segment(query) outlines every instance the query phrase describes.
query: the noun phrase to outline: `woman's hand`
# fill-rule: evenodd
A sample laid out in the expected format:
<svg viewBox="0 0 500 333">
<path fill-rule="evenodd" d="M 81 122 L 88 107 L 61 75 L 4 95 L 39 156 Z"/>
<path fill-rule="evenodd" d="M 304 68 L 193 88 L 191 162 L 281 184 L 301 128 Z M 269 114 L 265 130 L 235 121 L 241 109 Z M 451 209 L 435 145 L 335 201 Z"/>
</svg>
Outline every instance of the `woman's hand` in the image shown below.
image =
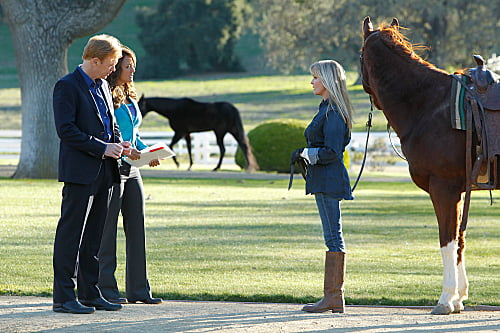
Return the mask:
<svg viewBox="0 0 500 333">
<path fill-rule="evenodd" d="M 160 163 L 158 159 L 154 159 L 150 161 L 149 165 L 150 167 L 154 167 L 160 165 Z"/>
<path fill-rule="evenodd" d="M 297 149 L 293 152 L 292 153 L 290 157 L 290 164 L 292 164 L 296 163 L 301 157 L 302 159 L 301 154 L 304 149 L 305 148 L 301 148 Z"/>
<path fill-rule="evenodd" d="M 132 160 L 136 160 L 140 158 L 141 154 L 142 153 L 138 150 L 134 148 L 130 148 L 130 151 L 128 155 L 127 156 Z"/>
</svg>

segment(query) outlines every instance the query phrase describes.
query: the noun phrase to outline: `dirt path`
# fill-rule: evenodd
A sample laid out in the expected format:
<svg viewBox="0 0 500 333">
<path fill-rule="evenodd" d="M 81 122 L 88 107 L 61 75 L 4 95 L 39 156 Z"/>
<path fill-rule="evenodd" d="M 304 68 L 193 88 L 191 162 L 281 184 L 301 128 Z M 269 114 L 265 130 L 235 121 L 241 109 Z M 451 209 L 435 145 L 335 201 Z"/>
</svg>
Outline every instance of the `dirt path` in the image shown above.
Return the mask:
<svg viewBox="0 0 500 333">
<path fill-rule="evenodd" d="M 0 296 L 0 332 L 146 332 L 150 333 L 163 332 L 256 332 L 260 333 L 273 332 L 396 332 L 500 332 L 500 311 L 488 311 L 468 310 L 461 313 L 447 316 L 430 316 L 430 308 L 360 307 L 347 307 L 345 314 L 334 314 L 330 313 L 314 314 L 300 312 L 301 305 L 293 304 L 212 302 L 167 301 L 160 305 L 126 304 L 121 311 L 113 312 L 99 311 L 90 315 L 61 314 L 52 312 L 52 298 L 32 297 Z M 492 306 L 489 310 L 499 310 Z"/>
</svg>

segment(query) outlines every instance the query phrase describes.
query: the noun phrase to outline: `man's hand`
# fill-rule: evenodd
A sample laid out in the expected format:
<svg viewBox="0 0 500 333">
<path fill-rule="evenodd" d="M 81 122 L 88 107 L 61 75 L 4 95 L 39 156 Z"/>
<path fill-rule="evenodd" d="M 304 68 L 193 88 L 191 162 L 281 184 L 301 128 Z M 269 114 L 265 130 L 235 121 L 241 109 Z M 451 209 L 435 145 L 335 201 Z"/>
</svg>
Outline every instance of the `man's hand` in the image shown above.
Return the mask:
<svg viewBox="0 0 500 333">
<path fill-rule="evenodd" d="M 131 143 L 127 141 L 124 141 L 119 144 L 123 147 L 122 155 L 129 156 L 130 156 L 131 153 L 132 145 Z"/>
<path fill-rule="evenodd" d="M 300 148 L 298 149 L 297 149 L 293 152 L 292 153 L 290 157 L 290 164 L 294 164 L 295 163 L 301 158 L 303 158 L 300 155 L 304 149 L 305 148 Z"/>
<path fill-rule="evenodd" d="M 115 159 L 119 159 L 121 156 L 123 151 L 123 147 L 121 144 L 117 143 L 106 143 L 106 148 L 104 154 L 104 156 L 110 157 Z"/>
</svg>

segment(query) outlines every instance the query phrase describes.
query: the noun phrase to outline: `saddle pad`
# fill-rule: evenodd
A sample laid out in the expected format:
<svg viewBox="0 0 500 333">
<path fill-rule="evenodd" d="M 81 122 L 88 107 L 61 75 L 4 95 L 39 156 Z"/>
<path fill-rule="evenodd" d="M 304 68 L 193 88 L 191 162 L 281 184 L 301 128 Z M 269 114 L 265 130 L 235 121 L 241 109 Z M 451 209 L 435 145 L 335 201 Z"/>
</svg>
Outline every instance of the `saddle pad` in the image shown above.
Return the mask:
<svg viewBox="0 0 500 333">
<path fill-rule="evenodd" d="M 465 104 L 465 87 L 459 83 L 456 79 L 452 79 L 452 89 L 450 105 L 452 128 L 462 130 L 466 130 Z M 463 75 L 455 75 L 464 83 L 466 83 L 467 77 Z"/>
</svg>

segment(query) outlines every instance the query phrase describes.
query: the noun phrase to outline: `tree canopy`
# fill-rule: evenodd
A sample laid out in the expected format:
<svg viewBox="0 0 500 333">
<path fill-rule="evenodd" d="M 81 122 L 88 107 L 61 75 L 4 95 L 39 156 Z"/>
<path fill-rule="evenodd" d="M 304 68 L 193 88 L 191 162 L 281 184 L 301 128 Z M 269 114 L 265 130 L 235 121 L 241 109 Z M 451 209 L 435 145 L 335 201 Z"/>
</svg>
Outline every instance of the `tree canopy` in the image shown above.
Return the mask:
<svg viewBox="0 0 500 333">
<path fill-rule="evenodd" d="M 462 0 L 388 0 L 380 2 L 369 0 L 329 0 L 320 2 L 311 0 L 253 0 L 252 2 L 258 24 L 254 26 L 255 31 L 260 35 L 266 58 L 271 66 L 283 72 L 289 72 L 298 69 L 305 70 L 309 64 L 320 58 L 334 58 L 354 70 L 358 64 L 359 52 L 362 43 L 361 32 L 361 24 L 364 16 L 371 16 L 373 22 L 391 22 L 393 17 L 397 17 L 402 26 L 409 29 L 405 32 L 411 42 L 427 46 L 422 55 L 430 62 L 442 68 L 468 67 L 473 64 L 472 55 L 478 53 L 487 58 L 494 52 L 499 53 L 498 32 L 500 25 L 500 1 L 478 0 L 473 2 Z"/>
<path fill-rule="evenodd" d="M 58 140 L 55 130 L 52 106 L 52 90 L 57 80 L 68 72 L 67 63 L 67 51 L 70 44 L 77 38 L 96 32 L 110 22 L 117 14 L 126 0 L 93 0 L 81 1 L 65 0 L 43 1 L 21 0 L 0 0 L 4 17 L 11 31 L 16 57 L 17 69 L 21 91 L 22 115 L 22 135 L 20 160 L 15 174 L 15 178 L 55 178 L 57 174 L 58 148 Z"/>
<path fill-rule="evenodd" d="M 234 52 L 235 45 L 240 36 L 244 0 L 220 0 L 216 1 L 204 0 L 161 0 L 156 9 L 147 7 L 140 9 L 137 14 L 137 23 L 141 27 L 140 40 L 147 54 L 141 63 L 143 67 L 141 75 L 150 78 L 161 78 L 177 76 L 181 73 L 219 71 L 241 71 L 241 65 Z"/>
</svg>

